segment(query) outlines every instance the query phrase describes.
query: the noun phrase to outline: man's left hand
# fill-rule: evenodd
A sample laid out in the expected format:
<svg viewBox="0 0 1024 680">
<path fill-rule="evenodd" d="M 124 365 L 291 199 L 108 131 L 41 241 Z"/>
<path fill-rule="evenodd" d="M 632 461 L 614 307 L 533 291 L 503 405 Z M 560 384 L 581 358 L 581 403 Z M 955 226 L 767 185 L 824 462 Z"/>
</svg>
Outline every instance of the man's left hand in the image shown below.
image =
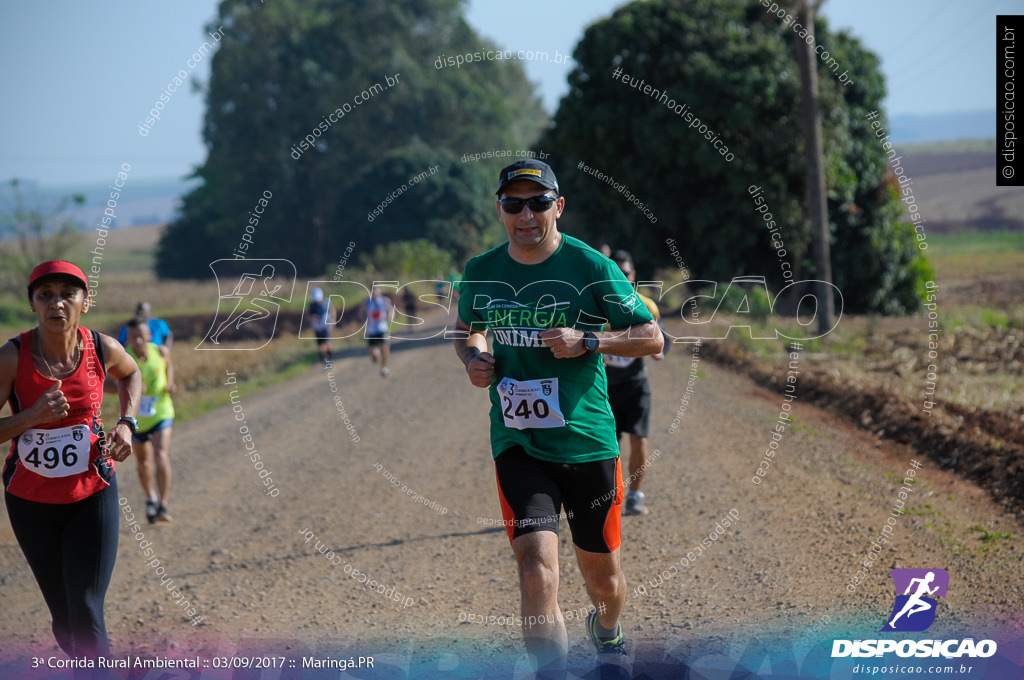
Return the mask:
<svg viewBox="0 0 1024 680">
<path fill-rule="evenodd" d="M 540 332 L 539 335 L 545 347 L 548 347 L 556 358 L 571 358 L 580 356 L 586 353 L 586 349 L 583 343 L 583 331 L 571 328 L 552 328 Z"/>
</svg>

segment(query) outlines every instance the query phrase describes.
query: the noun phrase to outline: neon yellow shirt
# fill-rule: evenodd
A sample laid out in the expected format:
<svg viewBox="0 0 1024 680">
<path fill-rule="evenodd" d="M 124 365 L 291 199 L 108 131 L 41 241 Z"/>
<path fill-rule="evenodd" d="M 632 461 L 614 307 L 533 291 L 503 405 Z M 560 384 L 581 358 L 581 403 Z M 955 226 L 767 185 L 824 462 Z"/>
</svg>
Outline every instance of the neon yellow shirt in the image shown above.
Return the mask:
<svg viewBox="0 0 1024 680">
<path fill-rule="evenodd" d="M 130 346 L 126 349 L 139 366 L 143 384 L 143 391 L 137 418 L 139 432 L 144 432 L 150 429 L 163 420 L 174 418 L 174 409 L 171 396 L 167 391 L 167 363 L 164 359 L 158 346 L 153 343 L 147 343 L 147 356 L 146 361 L 140 361 Z"/>
</svg>

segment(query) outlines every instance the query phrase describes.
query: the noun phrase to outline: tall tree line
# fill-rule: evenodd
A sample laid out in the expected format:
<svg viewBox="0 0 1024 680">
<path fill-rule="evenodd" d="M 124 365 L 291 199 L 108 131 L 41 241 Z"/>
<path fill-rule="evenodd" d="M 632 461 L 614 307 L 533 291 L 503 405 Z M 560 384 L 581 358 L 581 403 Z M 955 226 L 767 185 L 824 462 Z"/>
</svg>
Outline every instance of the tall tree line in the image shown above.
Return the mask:
<svg viewBox="0 0 1024 680">
<path fill-rule="evenodd" d="M 157 271 L 161 277 L 192 278 L 209 276 L 208 262 L 241 250 L 248 257 L 281 257 L 293 260 L 302 275 L 319 276 L 354 240 L 361 253 L 387 241 L 427 237 L 460 259 L 501 237 L 487 195 L 495 179 L 484 165 L 461 162 L 461 155 L 497 147 L 528 148 L 544 125 L 545 113 L 519 62 L 481 61 L 458 68 L 435 68 L 437 56 L 496 49 L 465 23 L 462 0 L 395 0 L 383 3 L 366 0 L 223 0 L 213 27 L 224 25 L 224 36 L 212 61 L 203 134 L 209 157 L 194 173 L 204 182 L 184 198 L 181 218 L 168 227 L 158 250 Z M 258 199 L 269 191 L 272 197 L 254 214 Z M 410 187 L 409 179 L 428 171 L 426 179 Z M 371 215 L 384 202 L 380 216 Z"/>
<path fill-rule="evenodd" d="M 382 243 L 426 239 L 451 253 L 456 262 L 504 238 L 493 212 L 494 173 L 509 157 L 467 162 L 465 154 L 533 146 L 548 153 L 569 203 L 562 227 L 592 242 L 630 249 L 642 270 L 673 265 L 667 241 L 680 249 L 694 277 L 725 281 L 739 275 L 763 275 L 775 291 L 790 281 L 815 278 L 801 104 L 796 2 L 781 15 L 767 12 L 764 0 L 649 0 L 627 4 L 589 27 L 575 49 L 569 91 L 549 121 L 519 62 L 487 59 L 448 68 L 439 57 L 496 49 L 465 24 L 463 0 L 273 0 L 223 0 L 215 24 L 226 30 L 213 61 L 204 134 L 210 155 L 195 172 L 204 182 L 185 198 L 182 217 L 166 231 L 158 256 L 158 274 L 169 277 L 209 276 L 206 258 L 229 257 L 240 242 L 257 199 L 268 189 L 273 195 L 252 233 L 247 257 L 287 257 L 306 275 L 320 275 L 351 240 L 366 254 Z M 830 53 L 827 60 L 815 51 L 833 281 L 842 290 L 847 311 L 898 313 L 915 309 L 929 268 L 902 216 L 895 187 L 886 173 L 886 157 L 866 115 L 880 107 L 886 91 L 877 57 L 848 34 L 832 32 L 819 16 L 814 21 L 815 44 Z M 594 175 L 613 175 L 621 191 Z M 353 98 L 366 91 L 373 96 L 356 105 Z M 347 106 L 337 121 L 323 118 Z"/>
</svg>

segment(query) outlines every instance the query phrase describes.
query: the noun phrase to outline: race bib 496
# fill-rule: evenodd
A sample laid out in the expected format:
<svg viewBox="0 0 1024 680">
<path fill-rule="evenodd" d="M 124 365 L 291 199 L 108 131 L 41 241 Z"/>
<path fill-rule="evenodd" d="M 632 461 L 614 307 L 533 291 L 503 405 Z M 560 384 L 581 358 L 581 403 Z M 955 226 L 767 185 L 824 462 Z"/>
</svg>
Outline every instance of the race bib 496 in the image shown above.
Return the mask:
<svg viewBox="0 0 1024 680">
<path fill-rule="evenodd" d="M 82 473 L 88 469 L 91 444 L 91 435 L 88 425 L 81 424 L 57 429 L 30 429 L 19 435 L 19 454 L 22 464 L 25 468 L 45 477 L 52 478 L 68 477 Z"/>
</svg>

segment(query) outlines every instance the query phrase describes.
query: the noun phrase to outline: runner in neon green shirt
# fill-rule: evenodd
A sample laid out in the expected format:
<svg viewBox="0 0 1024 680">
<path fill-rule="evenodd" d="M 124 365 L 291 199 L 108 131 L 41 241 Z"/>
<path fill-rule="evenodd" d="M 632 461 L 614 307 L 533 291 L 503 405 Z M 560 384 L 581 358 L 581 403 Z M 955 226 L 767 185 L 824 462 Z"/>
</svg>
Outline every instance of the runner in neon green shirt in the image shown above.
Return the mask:
<svg viewBox="0 0 1024 680">
<path fill-rule="evenodd" d="M 133 435 L 132 446 L 136 456 L 139 478 L 146 496 L 146 514 L 150 523 L 171 520 L 167 505 L 172 473 L 169 457 L 169 451 L 174 415 L 174 409 L 171 396 L 176 390 L 173 377 L 173 367 L 168 349 L 150 342 L 150 333 L 148 325 L 137 317 L 128 322 L 127 351 L 139 366 L 143 384 L 143 391 L 138 412 L 138 431 Z"/>
<path fill-rule="evenodd" d="M 626 654 L 620 618 L 627 586 L 619 564 L 621 502 L 623 491 L 614 419 L 608 404 L 606 378 L 601 355 L 642 356 L 661 352 L 663 340 L 656 323 L 615 264 L 582 242 L 559 232 L 556 224 L 566 206 L 553 172 L 545 163 L 529 158 L 504 168 L 499 176 L 497 212 L 508 234 L 508 242 L 468 261 L 460 287 L 458 336 L 454 346 L 474 386 L 489 389 L 491 437 L 500 501 L 508 535 L 519 566 L 524 640 L 540 669 L 555 670 L 564 665 L 568 647 L 566 629 L 558 608 L 558 521 L 563 505 L 573 537 L 578 563 L 595 608 L 586 625 L 599 656 Z M 493 353 L 488 351 L 486 334 L 493 333 Z"/>
</svg>

